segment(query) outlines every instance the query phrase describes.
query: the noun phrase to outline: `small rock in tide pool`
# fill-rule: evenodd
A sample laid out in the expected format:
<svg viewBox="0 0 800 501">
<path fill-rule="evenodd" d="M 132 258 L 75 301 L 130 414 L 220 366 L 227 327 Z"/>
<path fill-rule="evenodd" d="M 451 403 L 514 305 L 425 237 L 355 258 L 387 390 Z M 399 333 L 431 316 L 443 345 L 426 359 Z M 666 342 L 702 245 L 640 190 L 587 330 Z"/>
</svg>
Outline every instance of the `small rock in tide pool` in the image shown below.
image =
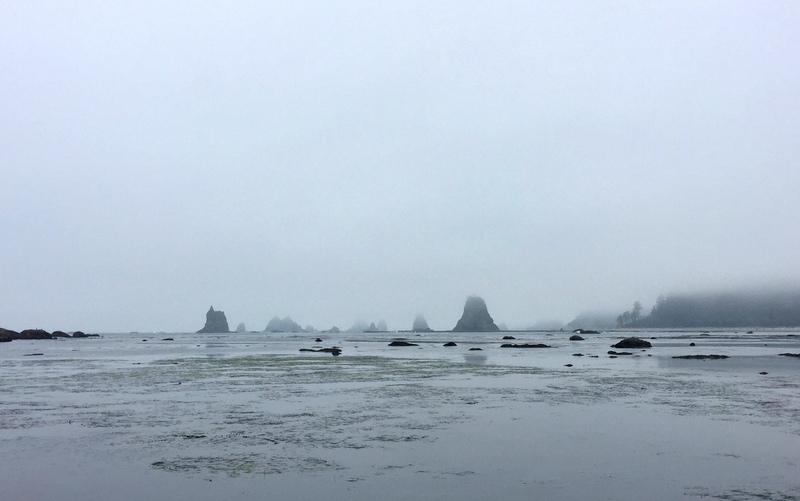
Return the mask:
<svg viewBox="0 0 800 501">
<path fill-rule="evenodd" d="M 507 335 L 502 337 L 503 340 L 513 340 L 517 339 L 513 336 Z"/>
<path fill-rule="evenodd" d="M 23 356 L 42 356 L 45 354 L 41 353 L 32 353 L 28 354 L 24 354 Z"/>
<path fill-rule="evenodd" d="M 790 353 L 786 352 L 788 353 L 782 353 L 778 355 L 780 356 L 791 357 L 795 357 L 800 358 L 800 353 Z"/>
<path fill-rule="evenodd" d="M 322 339 L 320 338 L 316 338 L 315 341 L 317 343 L 321 343 L 322 341 Z"/>
<path fill-rule="evenodd" d="M 454 342 L 449 342 L 442 345 L 445 347 L 454 347 L 458 345 Z"/>
<path fill-rule="evenodd" d="M 585 339 L 577 334 L 575 335 L 570 336 L 569 340 L 574 341 L 581 341 Z"/>
<path fill-rule="evenodd" d="M 476 347 L 472 347 L 474 348 L 469 348 L 469 351 L 482 351 L 482 348 Z"/>
<path fill-rule="evenodd" d="M 762 375 L 766 375 L 769 373 L 767 372 L 761 372 L 758 374 Z"/>
<path fill-rule="evenodd" d="M 581 353 L 576 353 L 571 356 L 580 357 L 584 356 L 585 355 Z"/>
<path fill-rule="evenodd" d="M 610 355 L 616 355 L 620 356 L 627 355 L 633 355 L 633 353 L 629 352 L 618 352 L 611 350 L 607 352 Z"/>
<path fill-rule="evenodd" d="M 568 367 L 573 367 L 573 364 L 566 364 L 563 366 Z"/>
<path fill-rule="evenodd" d="M 163 338 L 162 341 L 174 341 L 174 339 L 170 337 L 166 337 L 168 338 Z"/>
<path fill-rule="evenodd" d="M 693 342 L 691 342 L 689 346 L 692 347 L 696 346 L 697 345 Z"/>
<path fill-rule="evenodd" d="M 142 342 L 147 342 L 147 339 L 143 339 Z"/>
</svg>

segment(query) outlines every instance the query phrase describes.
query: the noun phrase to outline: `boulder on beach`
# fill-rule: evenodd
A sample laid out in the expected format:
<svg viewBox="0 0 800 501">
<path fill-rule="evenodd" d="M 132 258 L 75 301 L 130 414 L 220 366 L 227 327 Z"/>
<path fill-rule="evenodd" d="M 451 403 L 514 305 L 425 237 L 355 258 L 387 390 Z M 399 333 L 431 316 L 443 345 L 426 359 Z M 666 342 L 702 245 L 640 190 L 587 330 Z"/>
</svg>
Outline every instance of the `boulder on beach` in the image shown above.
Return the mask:
<svg viewBox="0 0 800 501">
<path fill-rule="evenodd" d="M 443 345 L 445 347 L 455 347 L 458 345 L 454 342 L 448 342 Z"/>
<path fill-rule="evenodd" d="M 393 347 L 403 347 L 418 346 L 418 344 L 412 343 L 405 341 L 391 341 L 388 346 Z"/>
<path fill-rule="evenodd" d="M 624 339 L 613 345 L 610 347 L 617 348 L 627 349 L 636 348 L 648 348 L 653 347 L 649 341 L 643 340 L 637 337 L 630 337 Z"/>
<path fill-rule="evenodd" d="M 584 338 L 576 334 L 571 336 L 570 336 L 569 340 L 574 341 L 580 341 L 584 340 Z"/>
<path fill-rule="evenodd" d="M 500 330 L 489 314 L 485 301 L 481 297 L 475 296 L 470 296 L 466 300 L 462 316 L 452 330 L 458 332 L 496 332 Z"/>
<path fill-rule="evenodd" d="M 206 322 L 203 328 L 196 332 L 201 333 L 229 333 L 230 331 L 226 317 L 223 311 L 215 311 L 212 305 L 206 315 Z"/>
</svg>

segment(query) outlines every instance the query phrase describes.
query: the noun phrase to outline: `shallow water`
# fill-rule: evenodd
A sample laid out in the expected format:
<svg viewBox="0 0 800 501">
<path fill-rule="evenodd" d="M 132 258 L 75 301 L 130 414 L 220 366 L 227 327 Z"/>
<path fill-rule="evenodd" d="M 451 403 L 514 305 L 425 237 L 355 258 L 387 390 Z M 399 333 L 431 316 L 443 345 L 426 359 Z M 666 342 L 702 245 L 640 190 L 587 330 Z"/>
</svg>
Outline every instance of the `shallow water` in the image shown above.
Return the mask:
<svg viewBox="0 0 800 501">
<path fill-rule="evenodd" d="M 321 335 L 323 343 L 313 343 L 315 334 L 105 334 L 102 338 L 12 342 L 0 345 L 0 469 L 1 499 L 335 499 L 692 499 L 800 499 L 800 359 L 777 356 L 784 352 L 800 353 L 800 340 L 793 331 L 746 333 L 656 332 L 603 333 L 575 343 L 563 332 L 512 333 L 515 343 L 544 342 L 552 349 L 502 349 L 499 334 L 412 333 Z M 610 359 L 610 345 L 628 334 L 650 339 L 654 348 Z M 341 346 L 342 356 L 299 352 L 299 348 Z M 672 355 L 726 354 L 725 360 L 679 360 Z M 392 348 L 387 342 L 400 336 L 421 346 Z M 452 339 L 458 347 L 441 346 Z"/>
</svg>

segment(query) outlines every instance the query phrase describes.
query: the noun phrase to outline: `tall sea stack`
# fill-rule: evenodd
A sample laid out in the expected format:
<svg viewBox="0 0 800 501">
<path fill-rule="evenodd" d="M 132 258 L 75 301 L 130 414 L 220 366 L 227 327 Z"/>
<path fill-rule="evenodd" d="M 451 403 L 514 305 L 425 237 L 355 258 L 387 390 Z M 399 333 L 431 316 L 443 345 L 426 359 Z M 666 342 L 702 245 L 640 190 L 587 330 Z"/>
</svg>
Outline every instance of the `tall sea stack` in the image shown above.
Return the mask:
<svg viewBox="0 0 800 501">
<path fill-rule="evenodd" d="M 412 331 L 417 332 L 430 332 L 433 330 L 429 326 L 425 318 L 422 314 L 418 314 L 415 319 L 412 326 Z"/>
<path fill-rule="evenodd" d="M 230 331 L 226 317 L 223 311 L 215 311 L 212 305 L 206 315 L 206 322 L 204 327 L 197 332 L 200 333 L 229 333 Z"/>
<path fill-rule="evenodd" d="M 481 298 L 476 296 L 471 296 L 467 298 L 462 316 L 453 329 L 456 332 L 495 332 L 500 330 L 489 314 L 485 301 Z"/>
</svg>

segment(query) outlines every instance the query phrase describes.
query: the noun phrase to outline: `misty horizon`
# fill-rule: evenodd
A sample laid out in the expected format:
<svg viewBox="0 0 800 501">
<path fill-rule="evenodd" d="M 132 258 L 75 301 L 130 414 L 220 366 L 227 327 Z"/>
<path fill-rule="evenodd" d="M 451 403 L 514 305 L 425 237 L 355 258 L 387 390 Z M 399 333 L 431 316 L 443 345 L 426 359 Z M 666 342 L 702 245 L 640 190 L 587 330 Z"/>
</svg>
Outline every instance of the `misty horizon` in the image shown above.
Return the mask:
<svg viewBox="0 0 800 501">
<path fill-rule="evenodd" d="M 568 322 L 584 311 L 623 312 L 640 300 L 647 312 L 661 294 L 797 286 L 800 208 L 797 203 L 800 114 L 800 5 L 786 2 L 670 2 L 665 4 L 408 2 L 379 4 L 314 2 L 225 4 L 201 1 L 188 4 L 57 4 L 11 3 L 0 6 L 0 159 L 6 184 L 0 203 L 0 228 L 6 240 L 0 255 L 0 328 L 103 332 L 196 331 L 210 303 L 225 311 L 230 322 L 261 330 L 276 314 L 319 329 L 385 320 L 391 329 L 408 329 L 419 312 L 436 331 L 453 328 L 469 295 L 483 296 L 496 323 L 519 329 L 543 322 Z"/>
</svg>

